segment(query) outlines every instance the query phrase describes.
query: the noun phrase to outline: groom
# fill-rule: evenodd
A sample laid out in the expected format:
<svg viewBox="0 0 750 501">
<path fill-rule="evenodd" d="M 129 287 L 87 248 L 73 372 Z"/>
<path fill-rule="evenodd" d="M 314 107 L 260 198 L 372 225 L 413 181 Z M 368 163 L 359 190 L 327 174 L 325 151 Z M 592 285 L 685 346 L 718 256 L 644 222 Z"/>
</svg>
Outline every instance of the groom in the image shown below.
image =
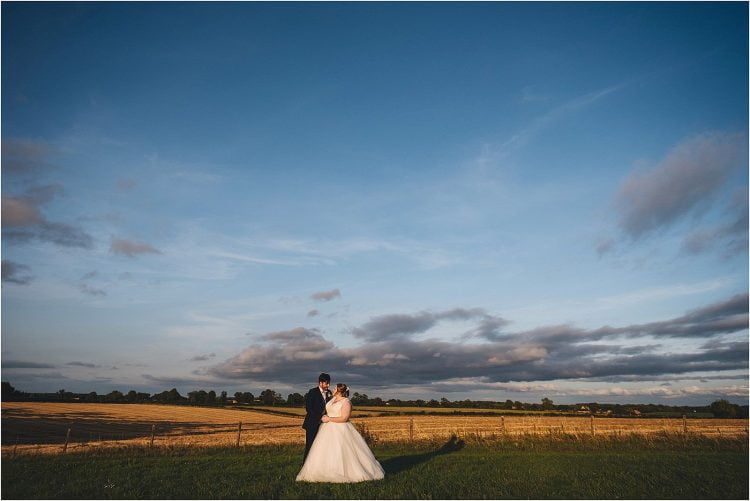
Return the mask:
<svg viewBox="0 0 750 501">
<path fill-rule="evenodd" d="M 306 415 L 302 426 L 306 431 L 306 443 L 303 460 L 306 458 L 318 432 L 321 423 L 321 419 L 325 412 L 326 402 L 331 399 L 332 395 L 329 390 L 330 382 L 330 376 L 325 373 L 320 373 L 318 381 L 318 386 L 309 390 L 305 397 L 305 401 Z"/>
</svg>

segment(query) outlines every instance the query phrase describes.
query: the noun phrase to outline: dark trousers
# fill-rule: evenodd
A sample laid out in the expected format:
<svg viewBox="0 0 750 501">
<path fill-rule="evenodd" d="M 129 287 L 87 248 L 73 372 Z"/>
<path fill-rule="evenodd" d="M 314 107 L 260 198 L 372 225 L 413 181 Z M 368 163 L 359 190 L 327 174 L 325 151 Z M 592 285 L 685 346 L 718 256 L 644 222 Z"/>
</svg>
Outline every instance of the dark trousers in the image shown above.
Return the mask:
<svg viewBox="0 0 750 501">
<path fill-rule="evenodd" d="M 305 460 L 313 443 L 318 432 L 319 426 L 317 426 L 306 429 L 306 442 L 304 454 L 303 461 Z"/>
</svg>

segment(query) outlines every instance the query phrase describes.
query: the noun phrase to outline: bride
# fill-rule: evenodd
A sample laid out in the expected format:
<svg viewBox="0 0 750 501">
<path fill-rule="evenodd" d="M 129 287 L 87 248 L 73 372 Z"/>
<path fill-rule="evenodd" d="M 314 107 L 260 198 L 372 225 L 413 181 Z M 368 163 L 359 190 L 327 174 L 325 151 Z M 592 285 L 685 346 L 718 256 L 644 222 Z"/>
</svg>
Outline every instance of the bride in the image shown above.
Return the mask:
<svg viewBox="0 0 750 501">
<path fill-rule="evenodd" d="M 327 415 L 323 416 L 320 428 L 301 470 L 296 478 L 297 481 L 318 482 L 359 482 L 384 478 L 384 471 L 360 434 L 349 421 L 352 406 L 348 398 L 349 393 L 347 385 L 338 383 L 333 397 L 326 405 Z"/>
</svg>

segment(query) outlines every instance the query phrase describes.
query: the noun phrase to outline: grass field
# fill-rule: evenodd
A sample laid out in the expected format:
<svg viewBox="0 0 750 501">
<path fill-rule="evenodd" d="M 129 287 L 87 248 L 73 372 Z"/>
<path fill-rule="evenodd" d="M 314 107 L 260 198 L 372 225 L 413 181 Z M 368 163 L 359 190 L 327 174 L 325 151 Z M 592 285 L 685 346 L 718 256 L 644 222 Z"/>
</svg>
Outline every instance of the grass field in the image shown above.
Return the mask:
<svg viewBox="0 0 750 501">
<path fill-rule="evenodd" d="M 103 449 L 60 455 L 24 455 L 3 458 L 2 483 L 3 499 L 142 499 L 238 499 L 358 499 L 501 499 L 505 498 L 562 499 L 748 499 L 748 452 L 746 439 L 630 435 L 593 438 L 584 436 L 562 441 L 540 436 L 528 436 L 497 442 L 452 440 L 448 442 L 392 443 L 372 448 L 386 472 L 385 480 L 355 484 L 317 484 L 297 483 L 294 479 L 301 466 L 301 448 L 295 445 L 198 448 L 169 447 L 152 449 L 140 446 L 118 449 Z"/>
<path fill-rule="evenodd" d="M 225 446 L 236 444 L 240 421 L 242 425 L 240 436 L 241 445 L 303 444 L 302 415 L 284 415 L 257 410 L 138 404 L 28 403 L 9 402 L 2 405 L 2 454 L 46 453 L 60 453 L 70 428 L 68 450 L 89 449 L 111 446 L 149 445 L 153 428 L 155 447 L 194 446 Z M 365 426 L 377 443 L 444 440 L 453 435 L 460 437 L 477 436 L 487 440 L 526 434 L 552 436 L 562 439 L 567 436 L 591 435 L 592 420 L 587 417 L 553 416 L 473 416 L 435 415 L 359 417 L 355 412 L 354 423 Z M 683 433 L 687 424 L 688 436 L 747 437 L 748 420 L 690 419 L 685 422 L 679 419 L 594 418 L 593 423 L 595 436 L 639 434 Z"/>
</svg>

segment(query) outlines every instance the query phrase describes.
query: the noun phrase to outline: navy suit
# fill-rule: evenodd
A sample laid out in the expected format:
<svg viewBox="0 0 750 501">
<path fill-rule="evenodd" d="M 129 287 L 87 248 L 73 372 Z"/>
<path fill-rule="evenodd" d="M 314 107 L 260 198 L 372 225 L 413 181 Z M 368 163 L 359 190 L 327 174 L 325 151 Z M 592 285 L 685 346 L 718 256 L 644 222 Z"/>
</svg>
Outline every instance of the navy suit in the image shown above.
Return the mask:
<svg viewBox="0 0 750 501">
<path fill-rule="evenodd" d="M 330 390 L 326 391 L 326 396 L 324 400 L 320 387 L 316 387 L 309 390 L 305 396 L 305 401 L 306 415 L 304 419 L 302 427 L 306 430 L 306 442 L 304 458 L 306 458 L 320 427 L 322 417 L 325 413 L 325 406 L 327 401 L 331 399 L 332 394 Z"/>
</svg>

